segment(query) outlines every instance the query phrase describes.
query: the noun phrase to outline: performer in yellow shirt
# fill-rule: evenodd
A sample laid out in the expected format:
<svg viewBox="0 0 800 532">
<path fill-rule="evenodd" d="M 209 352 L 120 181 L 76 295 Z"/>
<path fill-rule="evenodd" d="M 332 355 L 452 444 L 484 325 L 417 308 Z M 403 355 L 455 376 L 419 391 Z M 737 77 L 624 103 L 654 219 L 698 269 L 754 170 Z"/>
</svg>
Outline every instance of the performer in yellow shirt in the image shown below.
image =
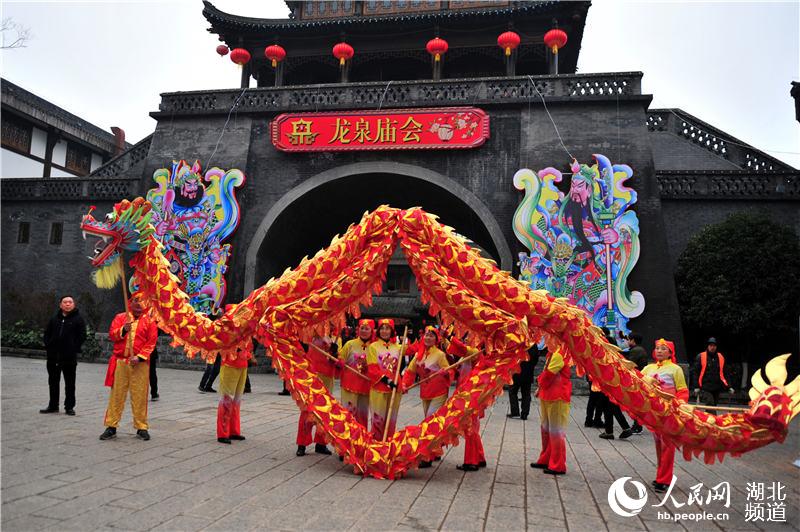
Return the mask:
<svg viewBox="0 0 800 532">
<path fill-rule="evenodd" d="M 438 328 L 429 326 L 424 329 L 423 343 L 405 371 L 402 378 L 403 390 L 407 389 L 413 384 L 415 375 L 422 380 L 441 370 L 450 367 L 446 355 L 438 347 L 440 341 Z M 448 395 L 450 384 L 450 377 L 449 372 L 441 372 L 435 377 L 425 382 L 420 385 L 420 396 L 426 418 L 445 404 Z M 431 467 L 431 462 L 421 462 L 419 468 Z"/>
<path fill-rule="evenodd" d="M 367 353 L 367 373 L 371 383 L 370 398 L 371 420 L 371 432 L 374 440 L 381 440 L 383 436 L 391 394 L 392 388 L 396 387 L 395 378 L 397 366 L 400 362 L 401 346 L 394 339 L 396 334 L 393 320 L 384 318 L 378 321 L 378 339 L 370 344 Z M 386 437 L 390 437 L 395 431 L 398 412 L 400 404 L 399 396 L 397 396 L 388 415 L 389 428 Z"/>
<path fill-rule="evenodd" d="M 542 451 L 537 461 L 529 465 L 534 468 L 543 469 L 545 474 L 561 475 L 566 473 L 566 430 L 569 420 L 572 385 L 570 376 L 571 370 L 569 363 L 558 350 L 548 353 L 544 369 L 538 378 L 538 386 L 537 395 L 540 401 Z"/>
<path fill-rule="evenodd" d="M 366 358 L 369 345 L 373 341 L 374 327 L 373 320 L 361 319 L 358 326 L 358 337 L 345 343 L 339 352 L 338 356 L 342 364 L 350 367 L 365 376 L 362 376 L 346 368 L 342 368 L 341 375 L 341 402 L 354 416 L 357 422 L 368 429 L 370 387 L 370 381 L 366 378 L 367 368 L 367 362 Z"/>
<path fill-rule="evenodd" d="M 653 378 L 657 384 L 664 391 L 676 396 L 679 400 L 688 401 L 689 395 L 683 371 L 676 363 L 674 343 L 663 338 L 656 341 L 653 357 L 657 361 L 648 365 L 642 370 L 642 374 Z M 672 481 L 675 455 L 675 446 L 654 432 L 657 460 L 657 470 L 656 479 L 652 484 L 655 492 L 665 492 Z"/>
</svg>

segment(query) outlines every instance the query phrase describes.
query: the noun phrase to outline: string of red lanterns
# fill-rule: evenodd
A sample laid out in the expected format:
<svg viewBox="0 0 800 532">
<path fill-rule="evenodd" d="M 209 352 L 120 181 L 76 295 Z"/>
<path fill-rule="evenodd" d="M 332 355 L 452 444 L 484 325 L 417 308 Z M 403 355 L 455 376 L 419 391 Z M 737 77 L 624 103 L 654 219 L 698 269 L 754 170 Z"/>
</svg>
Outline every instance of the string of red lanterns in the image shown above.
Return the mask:
<svg viewBox="0 0 800 532">
<path fill-rule="evenodd" d="M 555 54 L 567 44 L 568 36 L 564 31 L 556 28 L 548 31 L 544 36 L 544 44 Z M 237 48 L 230 50 L 225 44 L 221 44 L 216 47 L 216 51 L 221 57 L 230 54 L 231 61 L 240 66 L 247 64 L 251 58 L 250 52 L 243 48 Z M 499 35 L 497 41 L 498 46 L 503 49 L 506 56 L 510 56 L 515 49 L 520 45 L 521 41 L 520 35 L 513 31 L 506 31 Z M 449 46 L 447 41 L 437 36 L 427 42 L 426 47 L 427 52 L 434 57 L 434 62 L 439 62 L 444 54 L 448 52 Z M 347 60 L 353 59 L 355 51 L 353 47 L 345 42 L 338 42 L 332 49 L 333 56 L 339 60 L 340 66 L 344 66 Z M 273 44 L 265 48 L 264 53 L 266 58 L 270 60 L 273 68 L 286 57 L 286 51 L 281 45 Z"/>
</svg>

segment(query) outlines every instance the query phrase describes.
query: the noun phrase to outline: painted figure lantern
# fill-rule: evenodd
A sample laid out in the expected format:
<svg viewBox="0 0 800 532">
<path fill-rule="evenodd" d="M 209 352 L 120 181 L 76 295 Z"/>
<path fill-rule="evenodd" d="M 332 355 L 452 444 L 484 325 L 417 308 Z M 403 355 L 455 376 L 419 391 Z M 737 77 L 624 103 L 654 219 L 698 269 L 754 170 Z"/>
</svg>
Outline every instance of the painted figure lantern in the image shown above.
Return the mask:
<svg viewBox="0 0 800 532">
<path fill-rule="evenodd" d="M 240 219 L 240 211 L 234 190 L 245 182 L 245 176 L 241 171 L 234 169 L 226 172 L 218 168 L 212 168 L 202 178 L 200 165 L 197 161 L 191 166 L 185 161 L 173 161 L 172 170 L 164 168 L 155 171 L 153 179 L 159 186 L 147 192 L 147 200 L 153 204 L 153 222 L 157 237 L 164 246 L 163 252 L 170 264 L 171 272 L 181 280 L 181 287 L 190 297 L 190 302 L 195 310 L 208 314 L 218 312 L 226 292 L 225 273 L 231 245 L 222 243 L 236 230 Z"/>
<path fill-rule="evenodd" d="M 595 324 L 628 333 L 628 320 L 641 314 L 644 308 L 644 299 L 641 293 L 628 291 L 627 279 L 639 256 L 638 217 L 630 208 L 637 200 L 636 192 L 624 184 L 634 173 L 628 165 L 612 165 L 607 157 L 595 153 L 596 165 L 590 166 L 573 161 L 569 186 L 566 195 L 555 186 L 562 181 L 562 173 L 551 166 L 536 173 L 528 169 L 519 170 L 514 177 L 515 188 L 525 191 L 525 196 L 514 216 L 514 231 L 519 240 L 528 248 L 529 253 L 519 253 L 521 278 L 533 288 L 546 290 L 554 296 L 566 298 L 589 314 Z"/>
</svg>

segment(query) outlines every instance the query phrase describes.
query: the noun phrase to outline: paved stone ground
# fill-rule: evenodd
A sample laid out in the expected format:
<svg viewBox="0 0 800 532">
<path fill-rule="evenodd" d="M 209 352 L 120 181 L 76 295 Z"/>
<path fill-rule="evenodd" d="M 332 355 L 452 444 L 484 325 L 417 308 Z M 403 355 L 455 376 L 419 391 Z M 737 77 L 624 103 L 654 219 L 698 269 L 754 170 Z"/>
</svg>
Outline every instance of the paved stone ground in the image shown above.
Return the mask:
<svg viewBox="0 0 800 532">
<path fill-rule="evenodd" d="M 526 422 L 506 418 L 508 402 L 503 397 L 481 423 L 489 464 L 483 471 L 465 474 L 454 469 L 464 455 L 461 447 L 453 448 L 433 469 L 412 471 L 402 480 L 391 482 L 356 476 L 334 457 L 295 457 L 294 441 L 298 411 L 290 398 L 276 395 L 281 383 L 274 375 L 252 375 L 254 393 L 245 396 L 242 424 L 247 440 L 228 446 L 215 442 L 216 395 L 198 393 L 199 372 L 163 369 L 159 371 L 161 401 L 150 404 L 151 442 L 136 440 L 127 409 L 116 440 L 99 442 L 108 392 L 102 385 L 105 365 L 81 364 L 78 370 L 77 417 L 38 414 L 48 398 L 44 361 L 2 357 L 2 528 L 7 531 L 56 529 L 61 530 L 127 529 L 134 530 L 385 530 L 396 529 L 511 530 L 798 530 L 800 471 L 791 464 L 800 454 L 797 422 L 785 445 L 774 445 L 713 466 L 678 459 L 676 500 L 686 504 L 689 487 L 701 482 L 707 487 L 729 480 L 732 493 L 728 510 L 719 503 L 682 509 L 694 513 L 705 509 L 728 514 L 726 520 L 672 523 L 660 519 L 653 505 L 662 500 L 650 491 L 648 504 L 637 517 L 624 518 L 612 513 L 606 498 L 612 481 L 625 475 L 649 485 L 655 470 L 652 438 L 648 434 L 611 442 L 598 439 L 596 430 L 582 427 L 586 398 L 577 396 L 573 403 L 573 421 L 568 432 L 568 476 L 553 478 L 527 466 L 540 450 L 537 412 Z M 747 483 L 781 481 L 786 487 L 786 524 L 745 522 Z M 422 412 L 418 398 L 404 399 L 400 422 L 418 422 Z M 664 508 L 677 511 L 669 501 Z"/>
</svg>

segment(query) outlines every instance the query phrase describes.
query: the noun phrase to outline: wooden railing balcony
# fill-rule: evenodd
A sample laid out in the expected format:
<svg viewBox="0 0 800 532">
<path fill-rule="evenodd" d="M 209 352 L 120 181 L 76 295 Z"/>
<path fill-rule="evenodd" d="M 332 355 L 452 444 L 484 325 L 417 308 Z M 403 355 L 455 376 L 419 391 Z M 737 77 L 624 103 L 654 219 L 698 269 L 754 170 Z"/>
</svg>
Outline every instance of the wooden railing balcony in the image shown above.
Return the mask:
<svg viewBox="0 0 800 532">
<path fill-rule="evenodd" d="M 477 105 L 535 103 L 558 101 L 612 100 L 641 97 L 641 72 L 614 73 L 450 79 L 437 81 L 427 80 L 312 85 L 164 93 L 158 111 L 150 114 L 155 118 L 179 115 L 226 114 L 233 109 L 239 113 L 252 113 L 296 111 L 317 111 L 345 109 L 406 108 L 446 105 Z"/>
</svg>

